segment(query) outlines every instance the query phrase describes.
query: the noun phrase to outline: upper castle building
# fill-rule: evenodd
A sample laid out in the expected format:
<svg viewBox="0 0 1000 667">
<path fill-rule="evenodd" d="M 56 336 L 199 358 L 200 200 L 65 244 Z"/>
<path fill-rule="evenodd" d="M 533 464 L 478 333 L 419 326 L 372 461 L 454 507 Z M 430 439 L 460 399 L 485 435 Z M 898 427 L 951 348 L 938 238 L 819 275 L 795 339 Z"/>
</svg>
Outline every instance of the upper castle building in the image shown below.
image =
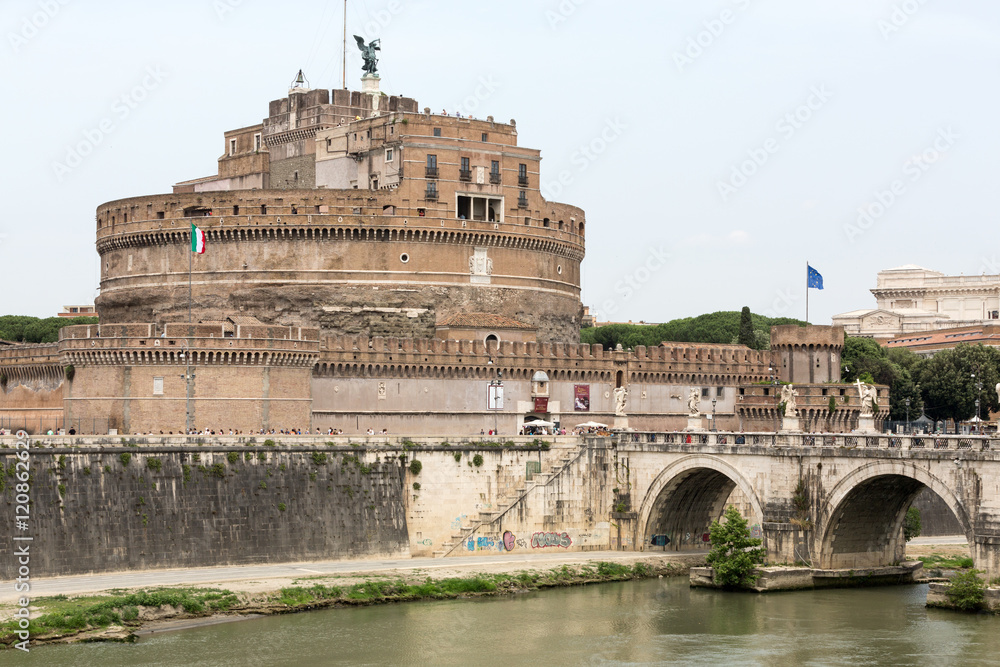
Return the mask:
<svg viewBox="0 0 1000 667">
<path fill-rule="evenodd" d="M 717 429 L 775 430 L 781 425 L 779 381 L 795 382 L 802 425 L 808 431 L 850 430 L 857 422 L 861 402 L 857 390 L 839 383 L 842 327 L 775 327 L 768 351 L 743 346 L 677 343 L 613 350 L 578 343 L 583 314 L 579 286 L 587 221 L 581 208 L 547 201 L 539 194 L 540 151 L 517 146 L 517 124 L 433 114 L 410 98 L 381 95 L 375 77 L 365 76 L 361 92 L 293 87 L 285 98 L 272 101 L 263 122 L 226 132 L 217 175 L 177 183 L 170 193 L 117 200 L 97 207 L 96 235 L 101 264 L 100 324 L 64 327 L 57 343 L 0 348 L 0 428 L 131 434 L 197 430 L 342 429 L 347 433 L 474 434 L 493 427 L 508 436 L 539 419 L 568 428 L 591 420 L 649 430 L 679 429 L 687 425 L 693 404 Z M 192 222 L 206 233 L 207 251 L 199 256 L 191 252 Z M 888 413 L 888 400 L 880 402 L 880 419 Z"/>
<path fill-rule="evenodd" d="M 217 175 L 178 183 L 170 194 L 128 198 L 101 204 L 96 212 L 97 249 L 101 257 L 101 293 L 96 303 L 103 323 L 188 321 L 188 232 L 192 218 L 207 235 L 207 253 L 194 259 L 192 277 L 194 321 L 217 321 L 232 313 L 254 316 L 265 324 L 317 327 L 325 333 L 433 337 L 438 326 L 458 314 L 479 313 L 498 315 L 535 330 L 538 341 L 577 341 L 583 311 L 580 299 L 580 266 L 584 256 L 585 214 L 579 207 L 545 201 L 539 190 L 540 151 L 518 146 L 516 124 L 434 114 L 411 98 L 382 95 L 375 77 L 366 77 L 363 92 L 292 87 L 285 98 L 270 102 L 267 118 L 258 124 L 226 132 Z"/>
</svg>

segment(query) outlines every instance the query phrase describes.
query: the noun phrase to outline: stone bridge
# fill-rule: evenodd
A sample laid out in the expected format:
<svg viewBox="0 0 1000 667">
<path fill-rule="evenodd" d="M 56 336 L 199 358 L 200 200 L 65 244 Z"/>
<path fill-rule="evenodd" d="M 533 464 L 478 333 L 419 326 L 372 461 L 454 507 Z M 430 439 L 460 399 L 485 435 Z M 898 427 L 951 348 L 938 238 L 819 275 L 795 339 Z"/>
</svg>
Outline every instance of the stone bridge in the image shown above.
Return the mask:
<svg viewBox="0 0 1000 667">
<path fill-rule="evenodd" d="M 759 530 L 772 563 L 806 562 L 819 569 L 852 569 L 897 564 L 904 556 L 903 519 L 910 504 L 925 487 L 941 498 L 954 514 L 965 533 L 977 568 L 992 576 L 1000 573 L 1000 440 L 985 437 L 864 435 L 693 433 L 632 433 L 616 435 L 613 442 L 616 476 L 614 521 L 631 539 L 621 541 L 639 549 L 658 549 L 650 544 L 654 535 L 669 535 L 667 550 L 705 549 L 708 527 L 730 502 L 740 506 L 756 534 Z"/>
</svg>

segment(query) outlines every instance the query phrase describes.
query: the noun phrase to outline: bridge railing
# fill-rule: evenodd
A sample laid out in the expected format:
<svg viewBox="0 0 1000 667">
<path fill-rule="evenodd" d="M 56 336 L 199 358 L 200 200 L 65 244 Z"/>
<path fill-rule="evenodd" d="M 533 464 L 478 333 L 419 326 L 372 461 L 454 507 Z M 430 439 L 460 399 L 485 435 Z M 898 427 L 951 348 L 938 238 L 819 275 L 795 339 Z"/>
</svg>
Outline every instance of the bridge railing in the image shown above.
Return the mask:
<svg viewBox="0 0 1000 667">
<path fill-rule="evenodd" d="M 1000 451 L 1000 437 L 935 434 L 905 434 L 861 433 L 843 434 L 821 433 L 727 432 L 704 431 L 673 432 L 630 431 L 615 433 L 618 444 L 678 444 L 775 446 L 792 447 L 818 447 L 856 449 L 985 451 Z"/>
</svg>

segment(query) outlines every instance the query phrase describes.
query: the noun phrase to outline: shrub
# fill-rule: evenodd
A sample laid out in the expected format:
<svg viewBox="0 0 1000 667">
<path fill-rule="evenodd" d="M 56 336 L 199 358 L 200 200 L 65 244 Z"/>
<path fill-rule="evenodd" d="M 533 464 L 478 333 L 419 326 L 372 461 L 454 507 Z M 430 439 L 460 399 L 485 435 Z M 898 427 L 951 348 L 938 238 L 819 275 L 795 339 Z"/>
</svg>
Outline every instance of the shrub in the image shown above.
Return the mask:
<svg viewBox="0 0 1000 667">
<path fill-rule="evenodd" d="M 236 464 L 239 459 L 239 453 L 234 451 L 227 453 L 227 459 L 230 464 Z"/>
<path fill-rule="evenodd" d="M 417 482 L 414 482 L 412 486 L 415 491 L 419 491 L 421 487 L 421 484 Z"/>
<path fill-rule="evenodd" d="M 75 368 L 72 364 L 65 366 L 64 371 L 65 377 L 67 381 L 72 382 L 75 376 Z"/>
<path fill-rule="evenodd" d="M 905 516 L 903 525 L 904 537 L 907 542 L 921 534 L 922 525 L 921 524 L 921 515 L 920 511 L 917 507 L 911 506 L 907 511 Z"/>
<path fill-rule="evenodd" d="M 323 465 L 327 463 L 327 454 L 322 452 L 313 452 L 311 456 L 314 464 L 318 466 Z"/>
<path fill-rule="evenodd" d="M 482 455 L 478 453 L 474 455 L 472 463 L 477 467 L 479 467 L 483 464 L 484 460 Z"/>
<path fill-rule="evenodd" d="M 257 455 L 258 460 L 262 461 L 266 461 L 267 457 L 267 453 L 264 451 L 259 451 Z"/>
<path fill-rule="evenodd" d="M 131 459 L 131 454 L 127 452 L 122 452 L 119 456 L 120 461 L 123 466 L 128 466 Z"/>
<path fill-rule="evenodd" d="M 58 466 L 60 470 L 65 470 L 66 466 L 66 455 L 63 454 L 58 457 Z"/>
<path fill-rule="evenodd" d="M 421 472 L 422 468 L 422 463 L 418 460 L 415 459 L 409 463 L 409 470 L 413 475 L 417 475 Z"/>
<path fill-rule="evenodd" d="M 263 479 L 259 484 L 259 488 L 263 490 L 265 490 L 267 489 L 267 485 L 265 480 L 264 482 Z"/>
<path fill-rule="evenodd" d="M 725 523 L 715 520 L 710 527 L 711 550 L 705 561 L 714 568 L 716 581 L 723 587 L 732 588 L 748 588 L 753 586 L 758 578 L 755 572 L 756 567 L 764 562 L 767 552 L 761 547 L 762 540 L 758 538 L 751 538 L 747 522 L 733 505 L 725 511 L 723 518 Z"/>
<path fill-rule="evenodd" d="M 253 458 L 253 452 L 249 451 L 244 452 L 244 457 L 245 461 L 251 461 Z"/>
<path fill-rule="evenodd" d="M 58 490 L 60 497 L 64 497 L 65 496 L 66 488 L 65 484 L 60 483 L 58 486 Z"/>
<path fill-rule="evenodd" d="M 978 570 L 969 570 L 953 577 L 946 591 L 947 596 L 952 605 L 959 609 L 966 611 L 978 610 L 984 608 L 985 590 L 985 582 L 978 577 Z"/>
<path fill-rule="evenodd" d="M 455 452 L 454 454 L 454 458 L 456 462 L 460 462 L 462 457 L 462 456 L 461 452 Z"/>
<path fill-rule="evenodd" d="M 275 446 L 275 444 L 274 440 L 270 439 L 266 439 L 263 443 L 264 446 L 268 446 L 271 447 Z"/>
<path fill-rule="evenodd" d="M 160 459 L 151 457 L 146 459 L 146 464 L 149 469 L 157 472 L 161 470 L 162 466 L 162 462 Z"/>
<path fill-rule="evenodd" d="M 281 501 L 278 505 L 278 509 L 283 512 L 287 510 L 286 504 L 282 502 Z"/>
</svg>

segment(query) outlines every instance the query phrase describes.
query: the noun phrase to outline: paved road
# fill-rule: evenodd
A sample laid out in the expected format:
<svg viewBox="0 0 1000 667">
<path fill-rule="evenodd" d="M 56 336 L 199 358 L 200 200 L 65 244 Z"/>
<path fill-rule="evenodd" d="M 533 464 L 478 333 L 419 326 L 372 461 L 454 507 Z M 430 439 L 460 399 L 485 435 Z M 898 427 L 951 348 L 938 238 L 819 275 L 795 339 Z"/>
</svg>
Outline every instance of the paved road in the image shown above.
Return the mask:
<svg viewBox="0 0 1000 667">
<path fill-rule="evenodd" d="M 967 538 L 963 535 L 954 535 L 952 536 L 918 537 L 911 540 L 909 544 L 916 546 L 929 545 L 967 545 Z"/>
<path fill-rule="evenodd" d="M 135 571 L 103 574 L 31 579 L 30 597 L 50 596 L 60 594 L 75 595 L 121 588 L 211 584 L 243 580 L 289 579 L 299 577 L 311 577 L 328 574 L 345 574 L 391 570 L 446 569 L 501 565 L 512 570 L 549 567 L 594 560 L 633 560 L 644 557 L 662 555 L 659 551 L 642 553 L 614 551 L 591 551 L 587 552 L 537 553 L 512 553 L 508 555 L 437 558 L 411 558 L 384 560 L 358 560 L 271 564 Z M 0 603 L 9 603 L 22 595 L 14 591 L 14 582 L 0 582 Z"/>
</svg>

